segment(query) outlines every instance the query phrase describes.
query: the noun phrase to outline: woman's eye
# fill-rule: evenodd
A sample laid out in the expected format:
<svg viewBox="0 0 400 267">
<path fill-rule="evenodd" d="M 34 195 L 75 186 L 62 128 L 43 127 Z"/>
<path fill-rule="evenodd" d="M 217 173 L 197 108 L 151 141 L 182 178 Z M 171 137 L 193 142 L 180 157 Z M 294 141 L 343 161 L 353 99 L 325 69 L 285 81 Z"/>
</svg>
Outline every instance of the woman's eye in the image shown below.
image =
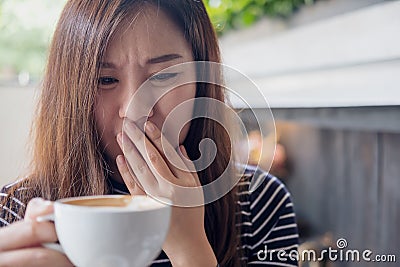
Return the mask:
<svg viewBox="0 0 400 267">
<path fill-rule="evenodd" d="M 99 80 L 99 85 L 110 85 L 118 82 L 118 80 L 114 78 L 110 77 L 101 77 Z"/>
<path fill-rule="evenodd" d="M 174 78 L 179 74 L 177 73 L 162 73 L 160 74 L 154 75 L 148 79 L 151 81 L 156 82 L 161 82 L 166 81 L 172 78 Z"/>
</svg>

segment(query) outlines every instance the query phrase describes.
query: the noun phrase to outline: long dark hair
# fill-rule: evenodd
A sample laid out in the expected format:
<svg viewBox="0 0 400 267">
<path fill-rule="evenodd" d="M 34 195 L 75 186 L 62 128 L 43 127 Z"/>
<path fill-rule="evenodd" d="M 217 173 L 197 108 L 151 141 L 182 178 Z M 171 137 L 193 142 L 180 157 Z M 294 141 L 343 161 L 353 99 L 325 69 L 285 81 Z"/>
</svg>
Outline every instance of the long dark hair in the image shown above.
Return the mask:
<svg viewBox="0 0 400 267">
<path fill-rule="evenodd" d="M 25 186 L 33 189 L 18 192 L 19 198 L 25 202 L 36 196 L 40 196 L 53 200 L 66 197 L 87 195 L 104 194 L 108 192 L 107 179 L 107 164 L 103 159 L 94 120 L 94 108 L 100 63 L 108 43 L 116 29 L 124 20 L 132 17 L 142 5 L 150 4 L 162 9 L 173 19 L 182 30 L 186 39 L 192 48 L 194 61 L 221 62 L 217 38 L 203 3 L 195 0 L 71 0 L 66 3 L 56 28 L 51 45 L 35 122 L 33 129 L 34 136 L 32 170 L 32 175 L 14 186 L 14 195 L 18 187 Z M 237 250 L 239 243 L 239 231 L 236 225 L 236 187 L 223 197 L 205 207 L 205 229 L 210 243 L 221 266 L 240 266 Z M 191 159 L 199 158 L 198 144 L 205 138 L 211 138 L 217 146 L 217 156 L 208 168 L 198 173 L 202 184 L 206 184 L 217 178 L 227 168 L 232 148 L 229 137 L 223 128 L 211 119 L 196 119 L 192 123 L 184 144 Z M 196 97 L 208 97 L 225 102 L 225 93 L 223 87 L 211 84 L 197 83 Z M 217 108 L 207 107 L 211 112 L 222 113 Z"/>
</svg>

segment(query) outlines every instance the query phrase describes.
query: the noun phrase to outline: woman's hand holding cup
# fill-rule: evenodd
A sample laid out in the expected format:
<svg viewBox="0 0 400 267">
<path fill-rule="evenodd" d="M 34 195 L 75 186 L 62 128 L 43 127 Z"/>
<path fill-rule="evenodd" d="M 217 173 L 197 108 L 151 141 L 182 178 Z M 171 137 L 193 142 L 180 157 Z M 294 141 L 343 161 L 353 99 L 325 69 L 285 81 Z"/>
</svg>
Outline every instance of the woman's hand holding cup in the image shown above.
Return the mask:
<svg viewBox="0 0 400 267">
<path fill-rule="evenodd" d="M 26 267 L 43 266 L 73 266 L 65 255 L 55 250 L 42 247 L 41 243 L 54 242 L 58 240 L 53 222 L 37 222 L 36 217 L 47 215 L 53 213 L 53 206 L 52 202 L 44 200 L 40 198 L 33 198 L 28 204 L 24 220 L 19 221 L 1 229 L 0 230 L 0 266 L 11 266 L 15 267 L 22 266 Z"/>
</svg>

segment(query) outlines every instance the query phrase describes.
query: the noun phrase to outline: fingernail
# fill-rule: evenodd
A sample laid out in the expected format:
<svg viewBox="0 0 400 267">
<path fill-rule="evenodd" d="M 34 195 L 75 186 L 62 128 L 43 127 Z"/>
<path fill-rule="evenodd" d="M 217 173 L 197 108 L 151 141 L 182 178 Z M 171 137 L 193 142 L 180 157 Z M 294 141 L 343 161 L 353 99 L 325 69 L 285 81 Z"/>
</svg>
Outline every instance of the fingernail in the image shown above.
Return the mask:
<svg viewBox="0 0 400 267">
<path fill-rule="evenodd" d="M 186 154 L 186 151 L 184 146 L 182 145 L 179 146 L 182 153 L 185 154 Z"/>
<path fill-rule="evenodd" d="M 53 202 L 48 200 L 45 200 L 43 203 L 44 206 L 49 206 L 53 205 Z"/>
<path fill-rule="evenodd" d="M 42 198 L 34 198 L 28 203 L 31 205 L 37 208 L 34 208 L 43 211 L 47 210 L 48 207 L 53 205 L 53 202 L 51 201 L 45 200 Z"/>
<path fill-rule="evenodd" d="M 42 198 L 36 197 L 38 198 L 34 198 L 29 201 L 31 204 L 32 205 L 39 205 L 43 203 L 44 201 L 44 199 Z"/>
<path fill-rule="evenodd" d="M 123 156 L 122 155 L 118 155 L 116 159 L 117 163 L 117 164 L 122 165 L 124 162 Z"/>
<path fill-rule="evenodd" d="M 153 132 L 155 129 L 154 124 L 149 121 L 147 121 L 145 126 L 147 131 L 149 132 Z"/>
<path fill-rule="evenodd" d="M 122 143 L 122 135 L 123 134 L 119 133 L 117 135 L 117 141 L 119 144 L 120 146 Z"/>
</svg>

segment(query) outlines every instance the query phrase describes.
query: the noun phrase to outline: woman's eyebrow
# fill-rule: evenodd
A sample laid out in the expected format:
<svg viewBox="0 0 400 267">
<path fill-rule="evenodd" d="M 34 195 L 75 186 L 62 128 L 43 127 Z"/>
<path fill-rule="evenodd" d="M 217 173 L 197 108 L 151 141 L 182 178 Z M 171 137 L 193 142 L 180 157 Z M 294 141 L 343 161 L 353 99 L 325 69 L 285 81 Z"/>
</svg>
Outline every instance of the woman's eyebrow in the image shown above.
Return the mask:
<svg viewBox="0 0 400 267">
<path fill-rule="evenodd" d="M 183 56 L 179 54 L 167 54 L 165 55 L 164 55 L 149 59 L 146 63 L 149 64 L 155 64 L 170 61 L 175 59 L 182 58 Z M 109 62 L 100 62 L 101 69 L 102 68 L 106 68 L 115 69 L 119 68 L 113 63 Z"/>
<path fill-rule="evenodd" d="M 108 62 L 100 62 L 101 69 L 102 68 L 115 68 L 113 69 L 117 68 L 115 64 Z"/>
<path fill-rule="evenodd" d="M 155 64 L 170 61 L 178 58 L 182 58 L 182 56 L 178 54 L 168 54 L 153 58 L 152 58 L 147 61 L 147 64 Z"/>
</svg>

